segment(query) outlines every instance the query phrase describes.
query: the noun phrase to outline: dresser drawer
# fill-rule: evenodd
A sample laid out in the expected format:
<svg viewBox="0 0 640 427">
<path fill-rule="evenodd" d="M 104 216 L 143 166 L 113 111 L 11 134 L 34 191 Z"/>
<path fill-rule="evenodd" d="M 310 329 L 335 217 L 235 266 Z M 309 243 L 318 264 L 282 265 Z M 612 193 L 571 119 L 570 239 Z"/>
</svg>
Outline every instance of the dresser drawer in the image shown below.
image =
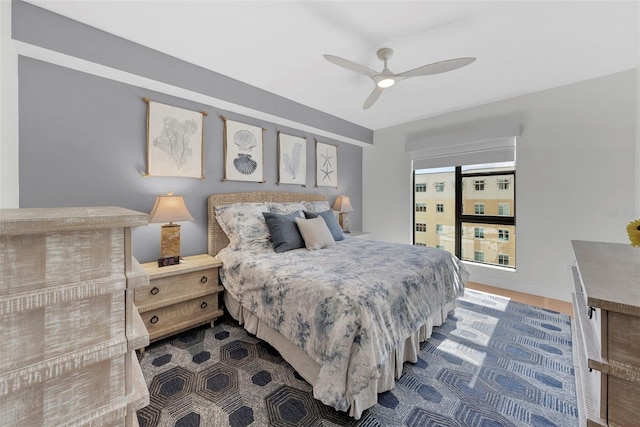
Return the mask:
<svg viewBox="0 0 640 427">
<path fill-rule="evenodd" d="M 176 298 L 180 298 L 181 296 L 216 288 L 218 285 L 218 268 L 212 268 L 203 270 L 160 278 L 150 280 L 150 287 L 140 288 L 135 290 L 135 303 L 139 308 L 145 305 L 169 301 Z"/>
<path fill-rule="evenodd" d="M 192 326 L 204 323 L 223 314 L 218 308 L 218 292 L 198 298 L 163 307 L 153 310 L 141 313 L 141 316 L 152 340 L 174 333 L 181 329 L 186 329 Z"/>
</svg>

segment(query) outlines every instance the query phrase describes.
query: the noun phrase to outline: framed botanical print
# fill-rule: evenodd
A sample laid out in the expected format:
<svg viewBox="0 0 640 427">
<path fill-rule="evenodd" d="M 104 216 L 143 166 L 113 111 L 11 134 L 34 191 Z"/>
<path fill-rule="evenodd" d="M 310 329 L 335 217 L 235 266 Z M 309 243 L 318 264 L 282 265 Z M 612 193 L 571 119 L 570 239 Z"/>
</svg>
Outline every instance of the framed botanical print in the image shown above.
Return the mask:
<svg viewBox="0 0 640 427">
<path fill-rule="evenodd" d="M 203 143 L 204 139 L 203 118 L 208 113 L 204 112 L 197 112 L 156 102 L 143 98 L 147 105 L 147 167 L 146 176 L 166 176 L 204 178 L 203 169 Z"/>
<path fill-rule="evenodd" d="M 278 157 L 279 161 L 278 178 L 278 184 L 297 184 L 302 186 L 306 186 L 306 140 L 305 138 L 284 134 L 278 131 Z"/>
<path fill-rule="evenodd" d="M 333 145 L 320 142 L 316 140 L 316 187 L 338 187 L 338 172 L 337 145 Z"/>
<path fill-rule="evenodd" d="M 263 133 L 264 129 L 262 128 L 230 120 L 223 116 L 221 116 L 224 122 L 224 154 L 225 158 L 224 169 L 224 180 L 260 182 L 264 183 Z"/>
</svg>

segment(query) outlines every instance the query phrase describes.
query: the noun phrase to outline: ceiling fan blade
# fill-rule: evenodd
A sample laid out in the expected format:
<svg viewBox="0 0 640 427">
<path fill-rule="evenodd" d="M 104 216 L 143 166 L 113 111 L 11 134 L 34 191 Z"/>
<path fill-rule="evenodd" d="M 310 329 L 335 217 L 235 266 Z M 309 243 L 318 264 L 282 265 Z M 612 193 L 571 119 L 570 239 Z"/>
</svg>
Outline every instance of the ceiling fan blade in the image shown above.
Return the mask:
<svg viewBox="0 0 640 427">
<path fill-rule="evenodd" d="M 476 60 L 476 58 L 468 57 L 459 58 L 441 61 L 430 64 L 398 74 L 407 78 L 410 77 L 430 75 L 437 74 L 454 70 L 470 64 Z"/>
<path fill-rule="evenodd" d="M 347 69 L 367 76 L 372 77 L 378 73 L 365 66 L 343 58 L 332 55 L 324 54 L 324 58 L 330 62 Z"/>
<path fill-rule="evenodd" d="M 377 86 L 376 86 L 374 90 L 367 99 L 363 105 L 363 109 L 367 109 L 371 107 L 377 100 L 384 89 Z"/>
</svg>

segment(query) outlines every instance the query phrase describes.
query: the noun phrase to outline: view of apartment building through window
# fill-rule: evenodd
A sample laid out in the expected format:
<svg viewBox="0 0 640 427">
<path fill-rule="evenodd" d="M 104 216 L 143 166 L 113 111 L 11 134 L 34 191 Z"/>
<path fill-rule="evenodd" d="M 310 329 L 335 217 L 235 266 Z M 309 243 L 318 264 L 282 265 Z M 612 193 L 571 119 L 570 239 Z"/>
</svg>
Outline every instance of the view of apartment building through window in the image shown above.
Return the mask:
<svg viewBox="0 0 640 427">
<path fill-rule="evenodd" d="M 464 260 L 515 268 L 516 263 L 515 244 L 515 170 L 514 161 L 496 164 L 416 170 L 414 174 L 415 189 L 414 194 L 415 207 L 414 212 L 414 243 L 418 245 L 444 249 Z M 456 199 L 460 205 L 456 206 Z"/>
</svg>

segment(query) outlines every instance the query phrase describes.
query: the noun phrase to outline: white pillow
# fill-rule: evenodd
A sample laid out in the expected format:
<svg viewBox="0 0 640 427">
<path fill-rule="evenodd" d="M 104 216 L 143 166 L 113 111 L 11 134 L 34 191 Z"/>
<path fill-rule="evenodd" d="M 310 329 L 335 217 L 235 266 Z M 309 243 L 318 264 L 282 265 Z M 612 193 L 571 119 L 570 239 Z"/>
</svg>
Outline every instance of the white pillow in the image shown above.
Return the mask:
<svg viewBox="0 0 640 427">
<path fill-rule="evenodd" d="M 304 205 L 306 211 L 315 213 L 318 212 L 322 212 L 326 211 L 330 209 L 329 202 L 327 201 L 306 201 L 301 203 L 305 204 Z"/>
<path fill-rule="evenodd" d="M 300 232 L 305 242 L 305 245 L 308 250 L 314 250 L 324 248 L 330 246 L 337 244 L 336 243 L 325 221 L 322 217 L 316 217 L 318 218 L 308 219 L 296 218 L 295 220 L 298 226 Z"/>
<path fill-rule="evenodd" d="M 237 248 L 245 248 L 255 245 L 264 246 L 268 244 L 270 235 L 262 212 L 270 212 L 266 203 L 235 203 L 233 204 L 215 206 L 216 217 L 221 227 L 229 239 L 232 247 Z"/>
<path fill-rule="evenodd" d="M 277 203 L 267 202 L 270 212 L 278 214 L 287 215 L 295 212 L 302 211 L 306 209 L 304 205 L 300 202 L 293 202 Z"/>
</svg>

